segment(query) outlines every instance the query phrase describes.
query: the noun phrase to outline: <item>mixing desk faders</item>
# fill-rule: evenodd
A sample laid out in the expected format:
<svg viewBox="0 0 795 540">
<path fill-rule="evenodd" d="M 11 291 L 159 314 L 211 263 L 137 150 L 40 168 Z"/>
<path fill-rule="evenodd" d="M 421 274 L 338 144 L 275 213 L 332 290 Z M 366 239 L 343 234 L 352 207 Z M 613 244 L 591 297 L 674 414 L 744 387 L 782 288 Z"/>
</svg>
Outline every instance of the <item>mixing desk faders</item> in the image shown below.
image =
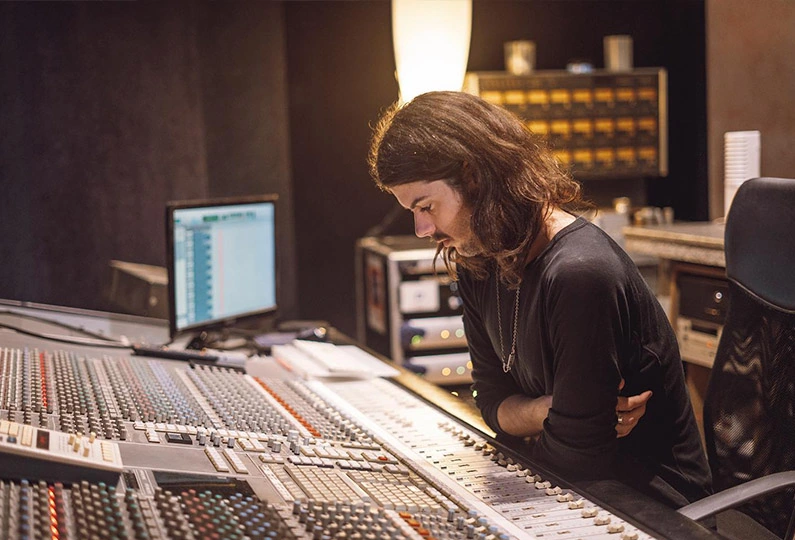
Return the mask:
<svg viewBox="0 0 795 540">
<path fill-rule="evenodd" d="M 506 448 L 391 381 L 380 379 L 326 382 L 298 380 L 281 371 L 270 376 L 254 376 L 229 369 L 115 353 L 103 354 L 74 347 L 64 350 L 7 333 L 0 336 L 0 538 L 146 538 L 411 539 L 606 538 L 627 540 L 663 537 L 647 526 L 544 474 Z M 66 443 L 64 454 L 17 451 L 18 438 L 12 432 L 26 438 L 25 449 L 35 447 L 36 436 Z"/>
</svg>

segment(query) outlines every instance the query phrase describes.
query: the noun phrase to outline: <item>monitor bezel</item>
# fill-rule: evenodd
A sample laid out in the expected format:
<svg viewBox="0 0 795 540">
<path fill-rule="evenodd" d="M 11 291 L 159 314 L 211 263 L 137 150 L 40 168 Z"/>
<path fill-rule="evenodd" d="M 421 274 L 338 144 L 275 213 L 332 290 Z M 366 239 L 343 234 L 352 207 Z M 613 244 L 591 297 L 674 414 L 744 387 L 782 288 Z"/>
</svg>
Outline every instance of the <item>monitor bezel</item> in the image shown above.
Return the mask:
<svg viewBox="0 0 795 540">
<path fill-rule="evenodd" d="M 169 331 L 171 339 L 189 332 L 204 331 L 214 331 L 229 327 L 242 320 L 276 314 L 279 304 L 280 277 L 279 266 L 279 241 L 277 221 L 278 217 L 278 194 L 266 194 L 186 200 L 167 201 L 165 210 L 168 287 L 169 310 Z M 244 205 L 254 203 L 272 203 L 274 211 L 274 223 L 275 297 L 275 305 L 266 309 L 251 311 L 189 325 L 178 329 L 176 318 L 176 290 L 174 276 L 175 271 L 174 262 L 174 213 L 178 210 L 196 208 Z"/>
</svg>

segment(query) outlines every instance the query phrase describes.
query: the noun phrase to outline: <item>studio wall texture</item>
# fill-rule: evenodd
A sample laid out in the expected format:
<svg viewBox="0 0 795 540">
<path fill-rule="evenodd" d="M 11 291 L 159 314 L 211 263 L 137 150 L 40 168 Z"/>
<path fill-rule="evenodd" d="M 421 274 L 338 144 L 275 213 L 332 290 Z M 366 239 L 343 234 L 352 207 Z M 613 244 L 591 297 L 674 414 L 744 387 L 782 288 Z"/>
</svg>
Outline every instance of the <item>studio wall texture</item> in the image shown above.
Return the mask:
<svg viewBox="0 0 795 540">
<path fill-rule="evenodd" d="M 284 50 L 282 4 L 262 2 L 241 4 L 232 10 L 213 2 L 118 3 L 114 2 L 62 2 L 58 3 L 0 3 L 0 179 L 3 195 L 0 199 L 0 298 L 97 309 L 106 308 L 102 293 L 109 281 L 109 259 L 165 266 L 165 201 L 268 192 L 281 194 L 279 213 L 283 262 L 288 268 L 294 266 Z M 281 291 L 285 305 L 295 311 L 295 283 L 288 271 Z"/>
</svg>

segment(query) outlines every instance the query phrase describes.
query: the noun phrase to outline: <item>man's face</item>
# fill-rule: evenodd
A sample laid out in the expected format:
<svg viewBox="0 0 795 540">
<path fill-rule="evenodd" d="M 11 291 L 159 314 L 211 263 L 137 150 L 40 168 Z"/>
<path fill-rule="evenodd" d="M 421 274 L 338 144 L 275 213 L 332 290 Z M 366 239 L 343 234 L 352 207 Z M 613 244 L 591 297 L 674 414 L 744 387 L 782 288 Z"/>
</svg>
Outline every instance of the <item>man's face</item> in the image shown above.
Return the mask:
<svg viewBox="0 0 795 540">
<path fill-rule="evenodd" d="M 480 245 L 470 228 L 471 212 L 464 204 L 461 194 L 443 180 L 417 181 L 393 187 L 391 191 L 401 205 L 413 213 L 415 225 L 415 234 L 419 237 L 430 237 L 447 248 L 454 248 L 461 256 L 472 256 L 481 252 Z"/>
</svg>

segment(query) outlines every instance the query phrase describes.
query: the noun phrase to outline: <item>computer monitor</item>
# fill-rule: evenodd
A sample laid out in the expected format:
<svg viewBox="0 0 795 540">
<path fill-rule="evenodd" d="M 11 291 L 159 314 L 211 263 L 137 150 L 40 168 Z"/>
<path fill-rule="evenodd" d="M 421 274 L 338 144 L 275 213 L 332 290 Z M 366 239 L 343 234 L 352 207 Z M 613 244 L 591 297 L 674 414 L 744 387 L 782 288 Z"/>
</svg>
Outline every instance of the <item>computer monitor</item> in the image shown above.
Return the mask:
<svg viewBox="0 0 795 540">
<path fill-rule="evenodd" d="M 276 229 L 275 223 L 276 195 L 258 196 L 196 201 L 168 202 L 166 209 L 167 239 L 167 262 L 169 294 L 169 320 L 171 337 L 190 331 L 216 330 L 225 328 L 244 318 L 276 313 L 277 302 Z"/>
</svg>

